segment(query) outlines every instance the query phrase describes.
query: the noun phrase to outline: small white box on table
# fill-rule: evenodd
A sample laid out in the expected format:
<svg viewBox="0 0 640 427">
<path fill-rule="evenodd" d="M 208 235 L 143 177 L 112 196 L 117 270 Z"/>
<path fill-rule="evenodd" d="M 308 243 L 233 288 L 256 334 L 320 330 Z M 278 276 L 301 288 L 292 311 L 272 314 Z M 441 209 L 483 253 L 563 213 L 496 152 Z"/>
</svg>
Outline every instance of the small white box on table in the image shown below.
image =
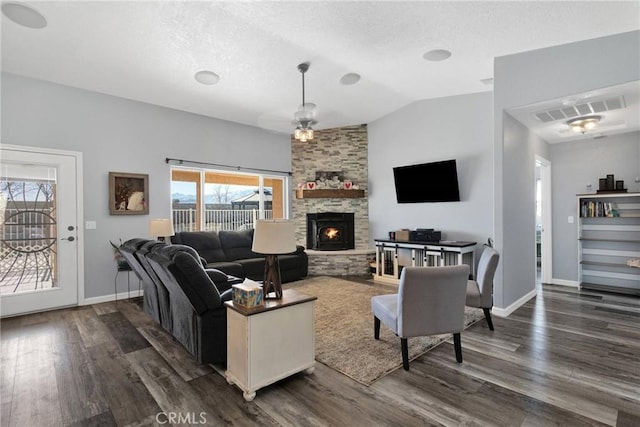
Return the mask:
<svg viewBox="0 0 640 427">
<path fill-rule="evenodd" d="M 249 279 L 245 279 L 243 283 L 237 284 L 232 286 L 233 292 L 233 303 L 248 308 L 258 307 L 263 305 L 263 292 L 262 285 Z"/>
</svg>

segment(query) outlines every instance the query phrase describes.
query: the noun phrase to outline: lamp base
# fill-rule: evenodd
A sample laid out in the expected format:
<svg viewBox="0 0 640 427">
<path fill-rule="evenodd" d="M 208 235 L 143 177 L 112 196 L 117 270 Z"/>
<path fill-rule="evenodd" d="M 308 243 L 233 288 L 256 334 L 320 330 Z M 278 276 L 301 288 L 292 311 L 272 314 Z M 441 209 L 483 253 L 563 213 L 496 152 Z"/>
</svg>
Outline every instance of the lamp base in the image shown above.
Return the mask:
<svg viewBox="0 0 640 427">
<path fill-rule="evenodd" d="M 277 255 L 266 255 L 265 264 L 265 269 L 263 287 L 263 299 L 282 299 L 283 295 L 281 280 Z"/>
</svg>

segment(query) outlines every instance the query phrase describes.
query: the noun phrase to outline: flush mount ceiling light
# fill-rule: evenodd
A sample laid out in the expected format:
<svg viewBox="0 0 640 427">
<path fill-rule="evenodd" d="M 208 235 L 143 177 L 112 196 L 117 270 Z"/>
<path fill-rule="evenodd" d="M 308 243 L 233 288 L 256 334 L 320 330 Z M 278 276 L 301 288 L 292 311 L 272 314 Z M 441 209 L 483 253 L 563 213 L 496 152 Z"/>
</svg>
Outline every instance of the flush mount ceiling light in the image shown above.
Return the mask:
<svg viewBox="0 0 640 427">
<path fill-rule="evenodd" d="M 426 52 L 422 57 L 426 60 L 436 62 L 445 60 L 449 58 L 452 54 L 450 51 L 442 49 L 437 49 Z"/>
<path fill-rule="evenodd" d="M 17 24 L 34 29 L 40 29 L 47 26 L 47 22 L 43 15 L 31 8 L 19 3 L 3 3 L 1 8 L 4 15 L 10 20 Z"/>
<path fill-rule="evenodd" d="M 340 83 L 343 85 L 352 85 L 356 83 L 360 80 L 361 76 L 359 74 L 355 73 L 349 73 L 347 74 L 346 74 L 340 78 Z"/>
<path fill-rule="evenodd" d="M 313 139 L 314 135 L 314 132 L 311 126 L 317 124 L 317 120 L 314 120 L 315 104 L 309 103 L 305 103 L 305 74 L 309 68 L 310 63 L 301 63 L 297 67 L 302 76 L 302 104 L 299 109 L 294 115 L 294 121 L 292 122 L 296 127 L 294 131 L 294 138 L 303 142 Z"/>
<path fill-rule="evenodd" d="M 575 132 L 579 132 L 583 134 L 586 132 L 595 128 L 600 120 L 601 120 L 601 116 L 596 115 L 586 116 L 571 119 L 565 123 Z"/>
<path fill-rule="evenodd" d="M 194 77 L 200 83 L 206 85 L 213 85 L 217 83 L 219 81 L 220 77 L 215 73 L 211 71 L 206 70 L 202 70 L 202 71 L 197 72 Z"/>
</svg>

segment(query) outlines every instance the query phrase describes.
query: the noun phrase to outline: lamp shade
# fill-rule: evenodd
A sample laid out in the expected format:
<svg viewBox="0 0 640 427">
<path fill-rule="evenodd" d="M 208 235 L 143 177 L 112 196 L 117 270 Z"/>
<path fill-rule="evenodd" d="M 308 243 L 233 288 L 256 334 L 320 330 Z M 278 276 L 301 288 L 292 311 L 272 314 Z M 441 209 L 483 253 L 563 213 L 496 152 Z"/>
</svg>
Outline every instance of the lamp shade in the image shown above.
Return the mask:
<svg viewBox="0 0 640 427">
<path fill-rule="evenodd" d="M 168 219 L 151 219 L 149 226 L 149 235 L 153 237 L 162 237 L 171 236 L 175 235 L 172 222 Z"/>
<path fill-rule="evenodd" d="M 255 225 L 255 228 L 253 240 L 252 251 L 261 254 L 286 254 L 296 251 L 296 245 L 294 223 L 289 220 L 258 220 Z"/>
</svg>

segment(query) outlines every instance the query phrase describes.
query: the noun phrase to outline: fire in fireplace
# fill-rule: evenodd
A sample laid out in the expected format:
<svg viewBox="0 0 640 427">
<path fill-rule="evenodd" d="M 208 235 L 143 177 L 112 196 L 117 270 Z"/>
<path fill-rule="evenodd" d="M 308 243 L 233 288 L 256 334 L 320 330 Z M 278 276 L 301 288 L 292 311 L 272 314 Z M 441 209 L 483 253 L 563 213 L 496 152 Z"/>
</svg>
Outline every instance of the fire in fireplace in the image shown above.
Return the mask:
<svg viewBox="0 0 640 427">
<path fill-rule="evenodd" d="M 344 213 L 324 212 L 322 213 L 307 213 L 307 249 L 320 250 L 346 250 L 355 248 L 354 235 L 354 213 Z"/>
</svg>

